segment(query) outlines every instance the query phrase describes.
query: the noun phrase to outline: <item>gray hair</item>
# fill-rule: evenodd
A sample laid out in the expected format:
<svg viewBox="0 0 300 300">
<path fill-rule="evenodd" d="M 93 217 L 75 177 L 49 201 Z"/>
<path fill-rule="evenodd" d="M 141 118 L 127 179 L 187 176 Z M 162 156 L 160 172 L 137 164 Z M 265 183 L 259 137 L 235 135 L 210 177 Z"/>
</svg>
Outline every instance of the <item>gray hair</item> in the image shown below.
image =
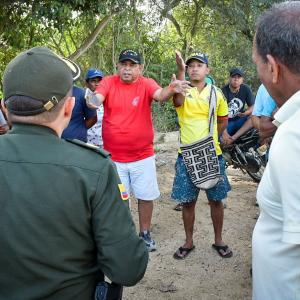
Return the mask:
<svg viewBox="0 0 300 300">
<path fill-rule="evenodd" d="M 255 41 L 258 54 L 259 54 L 266 63 L 267 60 L 266 56 L 269 54 L 278 59 L 282 63 L 288 67 L 290 71 L 296 74 L 300 74 L 300 1 L 289 1 L 274 5 L 268 10 L 262 14 L 257 23 Z"/>
</svg>

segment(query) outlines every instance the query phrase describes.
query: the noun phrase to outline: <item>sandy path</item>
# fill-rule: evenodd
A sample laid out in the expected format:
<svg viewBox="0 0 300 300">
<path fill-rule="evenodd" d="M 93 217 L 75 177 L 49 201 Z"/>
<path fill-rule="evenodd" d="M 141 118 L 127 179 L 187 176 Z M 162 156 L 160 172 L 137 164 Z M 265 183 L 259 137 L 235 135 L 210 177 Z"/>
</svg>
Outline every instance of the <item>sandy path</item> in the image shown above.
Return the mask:
<svg viewBox="0 0 300 300">
<path fill-rule="evenodd" d="M 151 253 L 148 267 L 145 276 L 139 284 L 134 287 L 125 289 L 123 298 L 127 300 L 162 299 L 172 299 L 176 300 L 191 299 L 251 299 L 251 279 L 249 271 L 251 264 L 251 235 L 257 216 L 258 210 L 255 206 L 255 193 L 257 186 L 249 177 L 236 170 L 229 169 L 228 174 L 232 187 L 232 191 L 229 196 L 225 213 L 225 220 L 223 234 L 223 238 L 233 250 L 234 254 L 232 258 L 222 259 L 211 247 L 213 240 L 213 231 L 209 207 L 204 193 L 200 194 L 196 208 L 196 216 L 194 240 L 196 248 L 187 259 L 180 261 L 175 260 L 172 256 L 174 252 L 184 241 L 184 231 L 180 212 L 172 210 L 174 204 L 170 199 L 170 194 L 174 173 L 174 165 L 176 157 L 176 146 L 170 151 L 165 152 L 161 151 L 157 154 L 158 175 L 161 193 L 161 197 L 155 204 L 153 219 L 152 234 L 158 245 L 158 250 Z M 137 220 L 137 204 L 132 200 L 132 213 L 136 223 Z"/>
</svg>

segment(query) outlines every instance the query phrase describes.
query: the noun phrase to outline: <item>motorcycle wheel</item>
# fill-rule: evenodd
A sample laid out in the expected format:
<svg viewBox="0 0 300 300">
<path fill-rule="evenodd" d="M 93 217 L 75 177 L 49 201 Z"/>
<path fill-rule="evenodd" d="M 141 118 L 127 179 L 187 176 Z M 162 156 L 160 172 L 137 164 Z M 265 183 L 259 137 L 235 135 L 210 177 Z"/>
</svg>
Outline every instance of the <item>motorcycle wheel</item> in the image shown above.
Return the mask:
<svg viewBox="0 0 300 300">
<path fill-rule="evenodd" d="M 259 183 L 262 177 L 263 173 L 265 169 L 265 166 L 263 165 L 261 165 L 260 170 L 259 168 L 258 172 L 251 172 L 246 170 L 247 173 L 254 181 L 255 182 Z"/>
</svg>

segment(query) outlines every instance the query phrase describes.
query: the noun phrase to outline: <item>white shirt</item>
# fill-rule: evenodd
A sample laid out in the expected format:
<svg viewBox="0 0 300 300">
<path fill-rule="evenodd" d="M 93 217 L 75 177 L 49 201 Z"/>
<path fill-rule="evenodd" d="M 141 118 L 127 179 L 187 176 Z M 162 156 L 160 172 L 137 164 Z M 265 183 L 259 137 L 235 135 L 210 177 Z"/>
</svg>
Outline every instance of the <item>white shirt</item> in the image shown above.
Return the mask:
<svg viewBox="0 0 300 300">
<path fill-rule="evenodd" d="M 89 129 L 88 128 L 87 135 L 87 139 L 88 143 L 93 144 L 93 145 L 102 147 L 103 146 L 102 133 L 102 123 L 104 111 L 103 105 L 101 105 L 97 110 L 97 120 L 96 124 Z"/>
<path fill-rule="evenodd" d="M 300 91 L 298 91 L 279 109 L 277 117 L 281 124 L 276 133 L 270 149 L 270 158 L 257 192 L 257 198 L 261 211 L 261 213 L 254 230 L 252 243 L 253 247 L 253 299 L 263 300 L 300 299 Z"/>
<path fill-rule="evenodd" d="M 300 153 L 300 90 L 290 98 L 280 109 L 275 115 L 275 121 L 280 117 L 280 126 L 273 140 L 270 151 L 270 159 L 265 172 L 264 177 L 258 188 L 257 196 L 262 208 L 266 208 L 271 215 L 276 219 L 283 222 L 282 233 L 282 241 L 289 243 L 300 244 Z M 284 114 L 282 112 L 289 112 Z"/>
</svg>

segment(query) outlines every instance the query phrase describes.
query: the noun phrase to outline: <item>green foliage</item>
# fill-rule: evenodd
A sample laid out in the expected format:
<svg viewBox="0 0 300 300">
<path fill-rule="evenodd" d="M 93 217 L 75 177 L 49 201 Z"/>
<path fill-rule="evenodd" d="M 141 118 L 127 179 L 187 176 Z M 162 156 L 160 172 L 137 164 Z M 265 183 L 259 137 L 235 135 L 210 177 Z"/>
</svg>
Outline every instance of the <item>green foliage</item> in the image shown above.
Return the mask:
<svg viewBox="0 0 300 300">
<path fill-rule="evenodd" d="M 154 127 L 156 131 L 162 132 L 166 132 L 178 130 L 179 128 L 176 112 L 171 102 L 167 102 L 161 103 L 155 102 L 152 106 L 152 114 L 154 123 Z"/>
<path fill-rule="evenodd" d="M 18 1 L 1 1 L 0 10 L 0 73 L 2 77 L 5 66 L 16 54 L 25 49 L 38 45 L 46 45 L 61 55 L 68 56 L 74 53 L 93 32 L 98 23 L 107 16 L 115 13 L 113 18 L 85 53 L 77 59 L 77 63 L 82 67 L 83 74 L 78 84 L 84 86 L 84 74 L 88 68 L 93 67 L 103 70 L 106 75 L 114 74 L 119 52 L 124 48 L 134 48 L 140 51 L 145 59 L 144 75 L 153 78 L 162 86 L 168 85 L 172 75 L 176 70 L 174 50 L 179 48 L 186 58 L 194 50 L 200 50 L 208 54 L 211 74 L 220 88 L 228 81 L 228 71 L 231 67 L 236 66 L 243 68 L 246 74 L 246 81 L 255 91 L 259 83 L 255 69 L 251 59 L 252 41 L 255 30 L 255 22 L 260 13 L 277 1 L 265 0 L 255 1 L 227 0 L 223 1 L 217 0 L 106 0 L 99 1 L 93 0 L 40 1 L 34 0 Z M 154 103 L 153 108 L 154 121 L 156 129 L 161 131 L 172 130 L 176 128 L 176 114 L 171 102 L 162 104 Z"/>
</svg>

